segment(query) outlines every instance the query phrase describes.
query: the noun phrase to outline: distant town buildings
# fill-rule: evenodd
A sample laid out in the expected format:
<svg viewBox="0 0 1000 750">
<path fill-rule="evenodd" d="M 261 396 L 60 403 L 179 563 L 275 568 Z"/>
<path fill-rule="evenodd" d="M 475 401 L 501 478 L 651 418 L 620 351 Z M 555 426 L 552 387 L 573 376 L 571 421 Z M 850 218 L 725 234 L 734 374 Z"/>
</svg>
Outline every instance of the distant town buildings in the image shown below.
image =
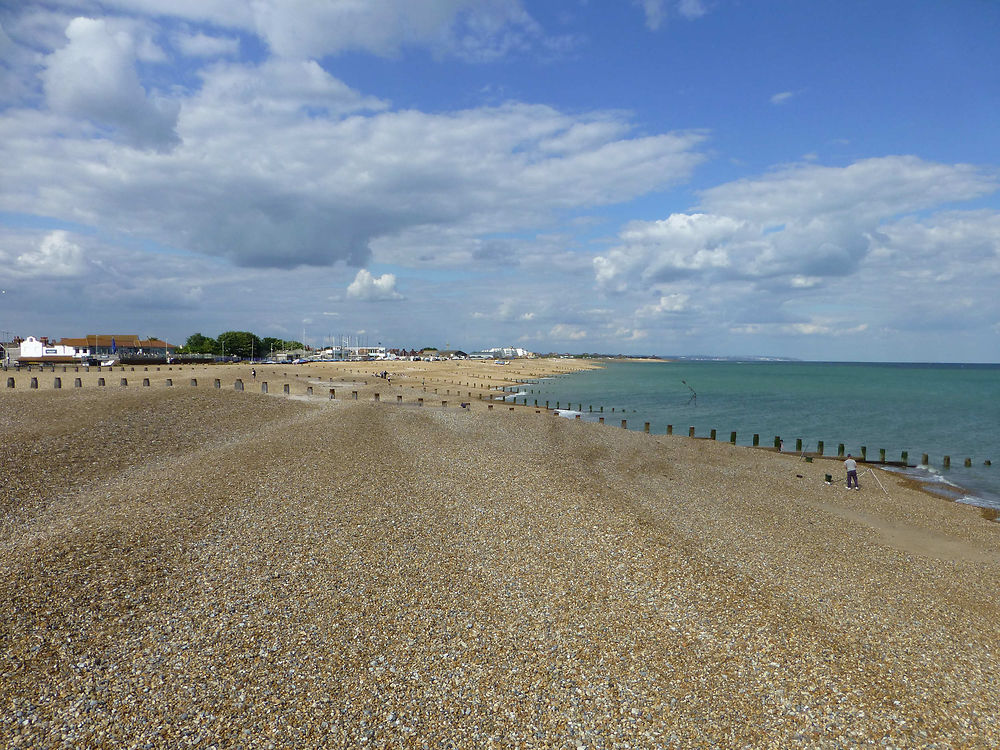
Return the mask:
<svg viewBox="0 0 1000 750">
<path fill-rule="evenodd" d="M 142 339 L 132 334 L 90 334 L 84 337 L 53 340 L 46 337 L 15 338 L 12 342 L 0 343 L 0 364 L 8 366 L 16 364 L 98 364 L 111 362 L 137 364 L 163 363 L 196 357 L 212 359 L 211 355 L 177 355 L 178 346 L 156 338 Z M 322 360 L 394 360 L 405 359 L 444 360 L 467 359 L 511 359 L 537 356 L 525 349 L 512 347 L 496 347 L 470 353 L 456 349 L 439 350 L 434 348 L 421 349 L 388 348 L 380 344 L 376 346 L 335 345 L 319 350 L 291 350 L 271 353 L 270 358 L 283 361 Z"/>
<path fill-rule="evenodd" d="M 115 334 L 103 335 L 92 334 L 79 338 L 62 338 L 58 341 L 52 341 L 47 337 L 38 338 L 30 336 L 3 345 L 3 364 L 84 364 L 114 361 L 120 362 L 147 363 L 166 362 L 173 358 L 176 353 L 177 346 L 158 339 L 142 339 L 132 334 Z"/>
</svg>

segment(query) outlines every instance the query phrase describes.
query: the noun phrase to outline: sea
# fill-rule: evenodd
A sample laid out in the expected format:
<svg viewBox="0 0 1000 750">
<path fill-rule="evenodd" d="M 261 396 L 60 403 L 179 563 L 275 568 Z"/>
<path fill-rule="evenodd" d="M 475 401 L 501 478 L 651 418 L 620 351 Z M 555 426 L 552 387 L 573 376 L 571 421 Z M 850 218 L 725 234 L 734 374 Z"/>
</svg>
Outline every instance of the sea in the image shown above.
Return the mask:
<svg viewBox="0 0 1000 750">
<path fill-rule="evenodd" d="M 716 439 L 728 442 L 735 431 L 737 445 L 752 445 L 756 433 L 761 447 L 773 447 L 776 436 L 783 442 L 783 451 L 795 453 L 800 440 L 802 452 L 815 453 L 821 440 L 824 456 L 837 456 L 839 445 L 857 458 L 865 446 L 868 462 L 879 462 L 882 449 L 887 462 L 900 462 L 905 450 L 910 468 L 899 468 L 936 493 L 957 501 L 1000 510 L 1000 364 L 951 364 L 696 360 L 654 361 L 611 361 L 600 368 L 522 383 L 508 391 L 506 400 L 557 408 L 562 416 L 619 426 L 625 418 L 628 429 L 643 430 L 647 421 L 652 433 L 664 434 L 670 424 L 674 435 L 688 435 L 692 426 L 696 437 L 707 437 L 716 429 Z M 836 479 L 842 479 L 840 466 L 830 465 Z"/>
</svg>

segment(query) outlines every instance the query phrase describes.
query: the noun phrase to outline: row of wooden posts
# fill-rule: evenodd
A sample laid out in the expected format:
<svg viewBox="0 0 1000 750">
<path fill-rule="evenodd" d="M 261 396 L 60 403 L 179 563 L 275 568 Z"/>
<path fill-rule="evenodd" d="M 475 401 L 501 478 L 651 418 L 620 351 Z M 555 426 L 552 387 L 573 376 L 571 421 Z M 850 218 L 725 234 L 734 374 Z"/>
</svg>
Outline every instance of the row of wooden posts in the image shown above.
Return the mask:
<svg viewBox="0 0 1000 750">
<path fill-rule="evenodd" d="M 878 463 L 905 466 L 909 465 L 908 451 L 902 451 L 899 461 L 887 461 L 885 449 L 879 449 Z M 808 461 L 814 456 L 824 457 L 824 441 L 818 441 L 816 453 L 805 456 Z M 245 391 L 245 385 L 241 378 L 234 381 L 234 391 Z M 37 376 L 30 376 L 29 389 L 38 389 L 39 385 Z M 803 441 L 799 437 L 796 441 L 795 453 L 803 454 Z M 867 446 L 861 446 L 859 460 L 867 462 Z M 780 436 L 774 436 L 774 449 L 782 450 L 782 440 Z M 942 462 L 943 468 L 951 468 L 951 456 L 945 455 Z M 6 388 L 16 388 L 16 382 L 14 377 L 7 377 Z M 62 389 L 62 377 L 55 377 L 53 384 L 54 389 Z M 754 433 L 751 444 L 757 448 L 760 444 L 760 434 Z M 845 457 L 845 444 L 838 444 L 837 457 Z M 98 377 L 97 382 L 98 387 L 105 387 L 108 383 L 106 377 Z M 269 392 L 268 381 L 261 381 L 261 392 L 265 394 Z M 731 431 L 729 442 L 735 446 L 737 440 L 737 432 Z M 82 378 L 76 376 L 73 385 L 76 389 L 82 387 Z M 128 379 L 125 377 L 120 377 L 120 387 L 128 387 Z M 336 388 L 329 388 L 329 399 L 336 399 Z M 921 461 L 925 466 L 929 463 L 929 454 L 922 454 Z M 690 426 L 688 432 L 688 437 L 695 438 L 695 426 Z M 709 439 L 717 440 L 717 429 L 711 429 Z M 142 387 L 150 387 L 150 379 L 146 377 L 142 379 Z M 290 395 L 290 384 L 284 383 L 283 394 Z M 213 384 L 216 389 L 221 389 L 221 379 L 215 378 Z M 673 425 L 667 424 L 666 435 L 673 435 Z M 198 386 L 198 378 L 190 378 L 190 386 L 194 387 Z M 307 386 L 306 395 L 314 395 L 314 386 Z M 644 433 L 650 433 L 650 422 L 644 422 Z M 166 378 L 165 385 L 171 388 L 174 384 L 172 378 Z M 964 461 L 964 466 L 971 467 L 973 461 L 967 457 Z M 351 391 L 351 399 L 358 400 L 358 391 Z M 621 428 L 627 429 L 627 419 L 621 419 Z M 417 398 L 417 405 L 424 406 L 424 398 Z M 380 402 L 380 393 L 376 392 L 373 401 Z M 402 404 L 403 396 L 397 394 L 396 401 Z M 561 402 L 557 402 L 554 413 L 561 409 Z M 550 411 L 550 402 L 546 400 L 544 408 Z M 446 408 L 449 402 L 442 399 L 441 406 Z M 601 415 L 598 423 L 605 424 L 605 418 Z M 991 466 L 991 460 L 985 460 L 984 465 Z M 599 413 L 604 413 L 604 406 L 599 406 Z M 574 416 L 578 421 L 582 415 L 578 413 Z M 489 404 L 488 408 L 491 412 L 495 405 Z M 523 405 L 527 406 L 527 398 L 523 398 Z M 482 394 L 478 393 L 478 399 L 482 401 Z M 572 405 L 567 403 L 567 410 L 571 409 Z M 583 404 L 578 404 L 581 413 Z M 538 408 L 535 413 L 540 413 L 542 408 Z M 470 399 L 473 393 L 467 392 Z M 508 410 L 515 411 L 512 405 Z M 534 405 L 539 406 L 536 398 Z M 593 414 L 593 405 L 589 411 Z M 446 395 L 451 395 L 449 388 Z M 64 365 L 63 372 L 68 371 Z M 81 368 L 75 367 L 76 372 Z M 434 392 L 439 392 L 435 387 Z M 457 390 L 455 395 L 460 395 Z"/>
</svg>

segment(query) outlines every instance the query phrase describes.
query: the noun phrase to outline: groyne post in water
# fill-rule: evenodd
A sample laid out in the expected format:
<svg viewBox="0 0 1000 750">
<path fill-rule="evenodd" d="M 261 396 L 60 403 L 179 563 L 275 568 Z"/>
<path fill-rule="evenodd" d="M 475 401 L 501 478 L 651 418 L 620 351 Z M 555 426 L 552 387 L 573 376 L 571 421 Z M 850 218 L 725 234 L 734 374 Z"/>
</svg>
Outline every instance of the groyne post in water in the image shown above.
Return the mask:
<svg viewBox="0 0 1000 750">
<path fill-rule="evenodd" d="M 843 443 L 839 443 L 841 444 L 838 444 L 838 451 L 837 455 L 842 458 L 845 454 L 845 446 Z"/>
<path fill-rule="evenodd" d="M 820 440 L 822 441 L 818 441 L 817 448 L 817 454 L 821 456 L 823 455 L 824 451 L 824 441 Z"/>
<path fill-rule="evenodd" d="M 867 459 L 867 447 L 865 446 L 861 446 L 861 457 L 862 461 L 866 461 Z"/>
<path fill-rule="evenodd" d="M 803 442 L 801 438 L 797 438 L 796 441 L 796 452 L 802 452 Z"/>
<path fill-rule="evenodd" d="M 672 435 L 673 433 L 673 426 L 672 424 L 668 424 L 666 430 L 666 434 L 668 435 Z"/>
<path fill-rule="evenodd" d="M 946 468 L 950 468 L 951 464 L 951 460 L 950 456 L 946 455 L 943 458 L 943 467 Z"/>
<path fill-rule="evenodd" d="M 737 435 L 736 431 L 732 431 L 730 435 L 730 444 L 735 445 L 737 441 Z"/>
<path fill-rule="evenodd" d="M 759 447 L 759 442 L 760 442 L 758 433 L 754 433 L 756 434 L 753 434 L 752 443 L 753 447 Z"/>
<path fill-rule="evenodd" d="M 717 434 L 717 430 L 713 427 L 710 432 L 710 439 L 714 441 L 716 438 Z"/>
</svg>

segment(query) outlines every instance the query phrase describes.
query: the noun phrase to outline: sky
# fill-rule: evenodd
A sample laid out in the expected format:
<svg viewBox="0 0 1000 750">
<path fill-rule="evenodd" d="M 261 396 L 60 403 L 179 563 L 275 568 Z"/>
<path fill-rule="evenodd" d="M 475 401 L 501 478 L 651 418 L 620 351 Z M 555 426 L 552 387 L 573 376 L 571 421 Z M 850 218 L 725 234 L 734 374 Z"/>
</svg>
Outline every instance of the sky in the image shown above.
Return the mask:
<svg viewBox="0 0 1000 750">
<path fill-rule="evenodd" d="M 173 0 L 0 0 L 0 337 L 129 333 L 183 343 L 189 334 L 242 330 L 322 346 L 340 340 L 405 348 L 516 346 L 538 352 L 787 357 L 814 360 L 999 362 L 1000 341 L 1000 2 L 993 0 Z"/>
</svg>

